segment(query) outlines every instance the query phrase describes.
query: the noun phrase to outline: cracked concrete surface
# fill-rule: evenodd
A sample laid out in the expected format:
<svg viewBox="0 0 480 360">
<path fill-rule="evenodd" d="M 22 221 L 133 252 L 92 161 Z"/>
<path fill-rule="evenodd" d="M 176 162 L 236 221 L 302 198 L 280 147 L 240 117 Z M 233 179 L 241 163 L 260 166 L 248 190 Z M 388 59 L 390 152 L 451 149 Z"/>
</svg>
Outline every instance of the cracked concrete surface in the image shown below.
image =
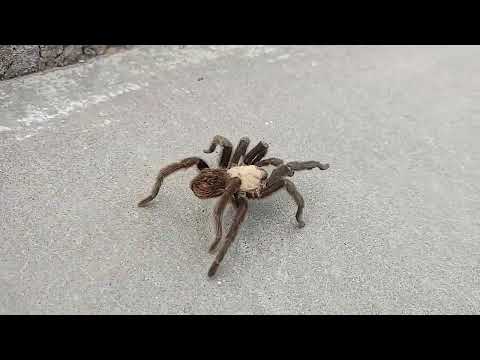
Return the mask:
<svg viewBox="0 0 480 360">
<path fill-rule="evenodd" d="M 479 142 L 480 86 L 480 46 L 193 46 L 182 50 L 151 46 L 142 47 L 53 71 L 0 82 L 0 313 L 23 313 L 294 314 L 477 314 L 480 310 L 480 147 Z M 147 208 L 136 208 L 136 203 L 147 194 L 160 167 L 183 157 L 199 155 L 213 165 L 219 155 L 202 152 L 216 133 L 226 135 L 234 142 L 244 135 L 270 143 L 269 155 L 291 160 L 314 159 L 331 164 L 330 170 L 298 172 L 293 179 L 305 199 L 305 229 L 295 227 L 295 204 L 284 191 L 262 202 L 250 202 L 248 216 L 214 280 L 205 276 L 212 259 L 207 250 L 213 235 L 211 213 L 214 202 L 196 200 L 187 186 L 195 171 L 184 171 L 166 180 L 157 199 Z M 230 209 L 224 218 L 227 227 L 233 214 Z"/>
</svg>

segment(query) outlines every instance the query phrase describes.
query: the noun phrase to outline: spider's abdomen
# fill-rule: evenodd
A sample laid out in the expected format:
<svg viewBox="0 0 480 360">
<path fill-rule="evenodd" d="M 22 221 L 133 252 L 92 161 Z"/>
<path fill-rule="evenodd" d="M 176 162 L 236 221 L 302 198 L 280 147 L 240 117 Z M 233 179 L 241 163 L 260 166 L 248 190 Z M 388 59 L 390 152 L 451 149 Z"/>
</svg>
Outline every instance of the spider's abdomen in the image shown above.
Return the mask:
<svg viewBox="0 0 480 360">
<path fill-rule="evenodd" d="M 216 197 L 222 195 L 225 189 L 227 182 L 228 177 L 224 169 L 215 169 L 205 168 L 207 169 L 202 169 L 200 173 L 192 180 L 190 186 L 195 195 L 201 199 L 206 199 Z"/>
<path fill-rule="evenodd" d="M 233 167 L 227 170 L 227 173 L 232 177 L 236 177 L 240 178 L 241 182 L 240 191 L 248 192 L 253 191 L 259 188 L 268 175 L 266 171 L 254 165 L 248 165 L 250 166 L 243 165 L 245 166 L 239 166 Z"/>
</svg>

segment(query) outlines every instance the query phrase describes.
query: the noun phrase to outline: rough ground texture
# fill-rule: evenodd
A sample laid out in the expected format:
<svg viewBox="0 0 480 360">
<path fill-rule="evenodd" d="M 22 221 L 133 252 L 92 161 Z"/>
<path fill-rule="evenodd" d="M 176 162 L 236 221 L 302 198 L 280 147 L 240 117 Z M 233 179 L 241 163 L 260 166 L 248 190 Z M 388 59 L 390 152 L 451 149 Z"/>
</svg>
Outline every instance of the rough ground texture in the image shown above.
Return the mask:
<svg viewBox="0 0 480 360">
<path fill-rule="evenodd" d="M 480 47 L 299 46 L 191 47 L 183 50 L 144 46 L 52 72 L 37 74 L 0 82 L 0 313 L 108 313 L 373 314 L 479 313 L 480 303 L 480 76 Z M 149 192 L 160 167 L 183 157 L 199 155 L 213 165 L 219 154 L 203 154 L 214 134 L 223 134 L 236 143 L 241 136 L 250 136 L 253 143 L 264 140 L 270 143 L 269 155 L 291 160 L 317 160 L 331 164 L 330 170 L 298 172 L 293 179 L 305 198 L 305 229 L 296 228 L 295 205 L 286 192 L 280 192 L 265 201 L 250 202 L 248 216 L 214 280 L 206 277 L 212 258 L 207 251 L 214 234 L 210 215 L 215 202 L 197 200 L 187 187 L 196 170 L 183 171 L 165 181 L 157 199 L 148 208 L 137 208 L 135 204 Z M 224 216 L 228 227 L 233 213 L 230 208 Z"/>
<path fill-rule="evenodd" d="M 110 52 L 118 48 L 124 48 L 129 47 L 124 45 L 120 46 L 98 45 L 0 45 L 0 80 L 8 79 L 27 74 L 51 68 L 60 67 L 73 64 L 77 62 Z"/>
</svg>

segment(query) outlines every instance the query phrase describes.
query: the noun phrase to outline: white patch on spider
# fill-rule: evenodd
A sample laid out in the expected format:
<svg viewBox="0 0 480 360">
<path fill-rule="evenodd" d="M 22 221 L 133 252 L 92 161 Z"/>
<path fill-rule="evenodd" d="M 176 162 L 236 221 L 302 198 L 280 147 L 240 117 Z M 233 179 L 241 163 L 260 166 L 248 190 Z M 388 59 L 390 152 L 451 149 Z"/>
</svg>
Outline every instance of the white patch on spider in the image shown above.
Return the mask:
<svg viewBox="0 0 480 360">
<path fill-rule="evenodd" d="M 265 170 L 261 169 L 254 165 L 247 166 L 239 166 L 230 168 L 227 172 L 231 177 L 236 177 L 240 178 L 241 182 L 240 191 L 251 191 L 257 189 L 260 185 L 262 180 L 266 178 L 267 174 Z"/>
</svg>

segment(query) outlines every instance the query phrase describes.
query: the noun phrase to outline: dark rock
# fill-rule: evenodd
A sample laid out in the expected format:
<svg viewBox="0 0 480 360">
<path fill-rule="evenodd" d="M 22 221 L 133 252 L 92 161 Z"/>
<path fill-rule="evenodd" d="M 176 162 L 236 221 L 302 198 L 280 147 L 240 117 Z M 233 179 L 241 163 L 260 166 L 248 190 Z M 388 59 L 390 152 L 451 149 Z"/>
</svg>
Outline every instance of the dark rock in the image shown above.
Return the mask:
<svg viewBox="0 0 480 360">
<path fill-rule="evenodd" d="M 4 80 L 31 73 L 51 68 L 59 67 L 73 64 L 86 59 L 112 52 L 121 48 L 129 48 L 133 46 L 119 45 L 112 46 L 108 45 L 0 45 L 0 80 Z"/>
</svg>

